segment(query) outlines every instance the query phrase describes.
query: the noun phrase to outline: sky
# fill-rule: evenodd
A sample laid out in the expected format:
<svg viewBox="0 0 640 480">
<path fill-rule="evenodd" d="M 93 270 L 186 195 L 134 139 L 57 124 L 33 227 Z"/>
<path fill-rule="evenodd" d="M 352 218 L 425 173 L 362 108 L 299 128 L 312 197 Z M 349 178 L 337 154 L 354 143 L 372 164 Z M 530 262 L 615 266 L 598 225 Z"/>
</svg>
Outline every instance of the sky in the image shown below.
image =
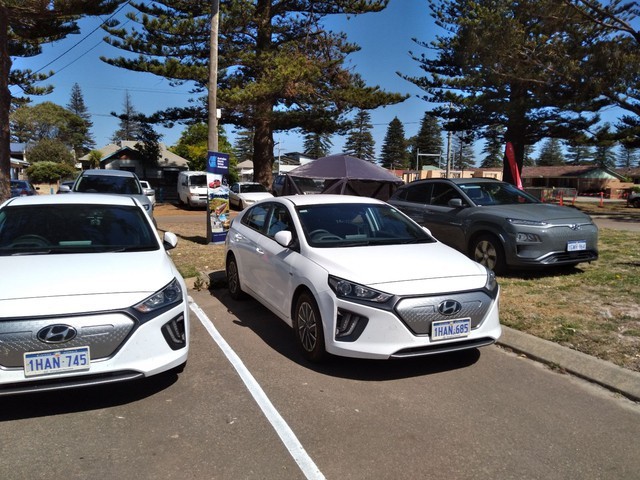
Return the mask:
<svg viewBox="0 0 640 480">
<path fill-rule="evenodd" d="M 56 73 L 46 83 L 56 87 L 50 95 L 32 97 L 33 105 L 47 100 L 63 106 L 68 105 L 73 84 L 78 82 L 93 123 L 92 131 L 98 148 L 105 146 L 119 126 L 118 120 L 110 112 L 122 113 L 126 92 L 130 95 L 132 103 L 136 110 L 144 114 L 150 114 L 168 107 L 186 106 L 191 96 L 188 86 L 172 87 L 167 79 L 150 74 L 135 72 L 108 65 L 100 60 L 100 56 L 117 57 L 127 53 L 103 43 L 104 32 L 98 27 L 108 17 L 88 17 L 80 21 L 81 32 L 54 43 L 43 46 L 43 53 L 35 58 L 14 58 L 14 68 L 28 68 L 45 72 L 52 70 Z M 389 124 L 395 116 L 403 123 L 407 139 L 416 134 L 424 114 L 432 106 L 418 97 L 422 92 L 419 88 L 398 76 L 396 72 L 414 76 L 422 75 L 418 65 L 410 56 L 410 51 L 421 54 L 427 51 L 412 40 L 428 41 L 434 37 L 436 30 L 425 0 L 391 0 L 385 11 L 348 18 L 342 16 L 331 18 L 328 23 L 330 30 L 346 32 L 349 42 L 358 44 L 362 50 L 348 56 L 346 65 L 358 72 L 369 86 L 377 85 L 385 91 L 409 94 L 410 98 L 399 104 L 371 111 L 374 140 L 378 156 Z M 275 132 L 274 139 L 277 144 L 274 154 L 290 152 L 303 152 L 303 138 L 299 133 Z M 160 127 L 156 130 L 163 135 L 162 142 L 169 146 L 175 145 L 184 129 L 184 125 L 177 125 L 170 129 Z M 332 153 L 341 153 L 345 138 L 333 136 Z M 128 7 L 124 7 L 113 17 L 126 22 L 125 14 Z M 232 143 L 235 137 L 234 128 L 228 125 L 225 129 Z M 12 95 L 22 94 L 17 88 L 12 87 Z"/>
</svg>

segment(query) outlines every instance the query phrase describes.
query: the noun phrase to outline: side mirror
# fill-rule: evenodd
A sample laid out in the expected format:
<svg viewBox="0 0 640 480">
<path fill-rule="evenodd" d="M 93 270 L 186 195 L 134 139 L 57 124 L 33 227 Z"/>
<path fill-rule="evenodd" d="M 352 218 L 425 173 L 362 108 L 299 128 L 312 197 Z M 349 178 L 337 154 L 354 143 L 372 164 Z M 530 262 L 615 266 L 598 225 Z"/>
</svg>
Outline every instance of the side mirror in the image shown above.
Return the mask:
<svg viewBox="0 0 640 480">
<path fill-rule="evenodd" d="M 176 247 L 178 242 L 178 238 L 177 235 L 172 232 L 165 232 L 163 238 L 163 245 L 166 251 L 174 248 Z"/>
<path fill-rule="evenodd" d="M 282 246 L 287 248 L 291 245 L 293 238 L 293 236 L 291 232 L 287 230 L 282 230 L 276 233 L 274 238 L 276 242 Z"/>
<path fill-rule="evenodd" d="M 69 186 L 65 185 L 61 185 L 58 190 L 59 193 L 68 193 L 72 190 L 71 189 Z"/>
<path fill-rule="evenodd" d="M 448 201 L 448 206 L 454 208 L 461 208 L 463 205 L 462 199 L 458 198 L 454 198 Z"/>
</svg>

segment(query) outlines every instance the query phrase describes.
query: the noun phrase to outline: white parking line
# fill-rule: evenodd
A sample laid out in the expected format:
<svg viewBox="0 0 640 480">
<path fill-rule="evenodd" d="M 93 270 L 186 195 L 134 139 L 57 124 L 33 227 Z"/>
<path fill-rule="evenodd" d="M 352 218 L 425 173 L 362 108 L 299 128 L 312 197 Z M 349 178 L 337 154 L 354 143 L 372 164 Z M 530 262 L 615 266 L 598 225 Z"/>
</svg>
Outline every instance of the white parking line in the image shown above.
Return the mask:
<svg viewBox="0 0 640 480">
<path fill-rule="evenodd" d="M 270 401 L 258 383 L 245 366 L 240 358 L 227 343 L 201 308 L 190 298 L 190 306 L 192 310 L 198 317 L 203 325 L 231 363 L 255 400 L 271 424 L 289 452 L 304 474 L 307 479 L 324 480 L 324 476 L 310 457 L 291 429 Z"/>
</svg>

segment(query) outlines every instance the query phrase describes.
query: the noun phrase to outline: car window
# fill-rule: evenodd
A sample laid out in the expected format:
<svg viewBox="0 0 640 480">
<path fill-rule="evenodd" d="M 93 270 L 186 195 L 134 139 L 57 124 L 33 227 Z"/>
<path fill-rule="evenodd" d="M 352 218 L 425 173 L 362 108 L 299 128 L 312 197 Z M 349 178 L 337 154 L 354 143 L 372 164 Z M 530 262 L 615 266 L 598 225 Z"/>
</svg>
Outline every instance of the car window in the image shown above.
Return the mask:
<svg viewBox="0 0 640 480">
<path fill-rule="evenodd" d="M 230 189 L 233 193 L 238 193 L 240 192 L 240 188 L 239 184 L 233 184 Z"/>
<path fill-rule="evenodd" d="M 275 203 L 268 221 L 267 236 L 273 238 L 278 231 L 288 230 L 295 234 L 295 231 L 291 217 L 286 207 Z"/>
<path fill-rule="evenodd" d="M 262 231 L 267 217 L 268 209 L 268 205 L 261 204 L 250 208 L 242 218 L 242 223 L 252 229 L 258 231 Z"/>
<path fill-rule="evenodd" d="M 259 184 L 246 184 L 241 186 L 240 191 L 243 193 L 252 193 L 265 192 L 267 191 L 265 187 L 263 185 Z"/>
<path fill-rule="evenodd" d="M 75 205 L 43 205 L 6 207 L 0 213 L 0 255 L 10 255 L 36 253 L 79 253 L 111 251 L 156 250 L 160 247 L 143 211 L 139 207 L 127 206 L 73 204 Z"/>
<path fill-rule="evenodd" d="M 188 182 L 190 186 L 197 186 L 199 187 L 208 185 L 207 184 L 207 179 L 206 175 L 195 175 L 187 177 L 189 178 Z"/>
<path fill-rule="evenodd" d="M 139 184 L 135 178 L 131 177 L 107 176 L 109 175 L 99 176 L 87 175 L 89 176 L 81 176 L 74 187 L 75 191 L 80 192 L 107 193 L 133 195 L 137 195 L 142 193 Z"/>
<path fill-rule="evenodd" d="M 503 205 L 533 203 L 540 203 L 538 199 L 508 183 L 500 182 L 485 182 L 483 183 L 471 183 L 460 185 L 461 190 L 477 205 Z"/>
<path fill-rule="evenodd" d="M 448 206 L 448 202 L 452 199 L 456 198 L 461 199 L 461 197 L 457 190 L 452 186 L 448 184 L 439 182 L 433 184 L 433 187 L 431 197 L 431 205 L 440 206 Z"/>
<path fill-rule="evenodd" d="M 406 188 L 405 199 L 406 201 L 415 203 L 424 204 L 428 204 L 429 202 L 431 191 L 431 184 L 424 183 L 422 184 L 410 185 Z"/>
<path fill-rule="evenodd" d="M 336 204 L 322 204 L 299 207 L 297 211 L 307 241 L 312 247 L 329 248 L 369 245 L 419 243 L 427 243 L 436 241 L 419 226 L 390 205 Z"/>
</svg>

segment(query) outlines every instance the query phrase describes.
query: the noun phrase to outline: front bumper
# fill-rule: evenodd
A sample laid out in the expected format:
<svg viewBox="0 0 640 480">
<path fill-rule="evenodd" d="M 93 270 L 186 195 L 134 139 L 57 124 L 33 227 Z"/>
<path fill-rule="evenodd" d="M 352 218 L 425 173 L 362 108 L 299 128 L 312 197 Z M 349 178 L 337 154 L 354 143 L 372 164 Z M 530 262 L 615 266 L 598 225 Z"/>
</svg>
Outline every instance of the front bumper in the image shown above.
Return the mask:
<svg viewBox="0 0 640 480">
<path fill-rule="evenodd" d="M 180 366 L 186 363 L 189 351 L 189 310 L 185 299 L 183 302 L 134 328 L 127 337 L 112 353 L 102 358 L 94 358 L 94 348 L 89 370 L 50 374 L 26 378 L 24 370 L 21 366 L 13 366 L 0 365 L 0 396 L 21 393 L 54 390 L 109 383 L 153 376 Z M 178 319 L 183 319 L 178 328 L 184 336 L 184 344 L 177 345 L 174 341 L 176 332 L 175 325 Z M 55 323 L 65 323 L 64 319 L 57 319 Z M 64 349 L 64 344 L 58 346 Z M 47 350 L 46 346 L 41 350 Z"/>
<path fill-rule="evenodd" d="M 432 341 L 427 327 L 423 333 L 415 333 L 415 323 L 411 326 L 403 320 L 395 309 L 386 310 L 338 299 L 330 290 L 319 295 L 318 304 L 323 321 L 326 350 L 331 354 L 349 357 L 371 359 L 379 359 L 402 358 L 429 355 L 452 351 L 476 348 L 495 343 L 502 333 L 499 321 L 498 302 L 499 295 L 487 305 L 485 311 L 477 321 L 473 321 L 470 333 L 465 337 L 444 340 Z M 338 326 L 338 312 L 342 313 L 346 312 L 366 319 L 366 325 L 355 339 L 349 338 L 346 342 L 336 337 L 336 330 Z M 450 294 L 446 298 L 455 298 L 457 294 Z"/>
</svg>

